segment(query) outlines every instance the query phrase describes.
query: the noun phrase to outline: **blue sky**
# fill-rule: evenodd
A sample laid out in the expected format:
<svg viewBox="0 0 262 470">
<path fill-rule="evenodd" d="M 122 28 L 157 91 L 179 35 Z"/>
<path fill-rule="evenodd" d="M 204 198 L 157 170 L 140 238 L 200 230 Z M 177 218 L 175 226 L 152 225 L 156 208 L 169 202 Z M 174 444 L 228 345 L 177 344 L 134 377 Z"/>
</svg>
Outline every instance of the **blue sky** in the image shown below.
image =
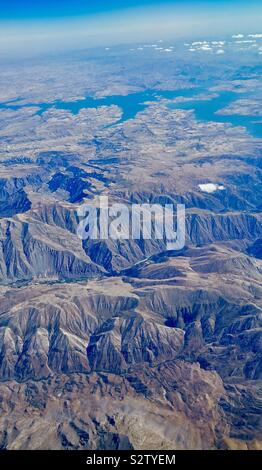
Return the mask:
<svg viewBox="0 0 262 470">
<path fill-rule="evenodd" d="M 219 6 L 222 8 L 231 4 L 237 9 L 240 5 L 260 4 L 260 0 L 171 0 L 84 0 L 0 0 L 0 18 L 5 19 L 54 18 L 86 15 L 124 10 L 130 8 L 167 5 L 178 5 L 183 6 L 187 5 L 193 9 L 193 7 L 203 3 L 206 7 Z"/>
<path fill-rule="evenodd" d="M 73 49 L 132 42 L 179 37 L 192 37 L 243 32 L 260 32 L 262 21 L 262 0 L 256 0 L 153 0 L 0 0 L 0 55 L 25 54 Z"/>
<path fill-rule="evenodd" d="M 112 0 L 114 1 L 107 0 L 8 0 L 4 1 L 0 0 L 1 10 L 1 18 L 41 18 L 60 17 L 91 14 L 126 9 L 124 8 L 161 4 L 161 1 L 157 0 Z"/>
</svg>

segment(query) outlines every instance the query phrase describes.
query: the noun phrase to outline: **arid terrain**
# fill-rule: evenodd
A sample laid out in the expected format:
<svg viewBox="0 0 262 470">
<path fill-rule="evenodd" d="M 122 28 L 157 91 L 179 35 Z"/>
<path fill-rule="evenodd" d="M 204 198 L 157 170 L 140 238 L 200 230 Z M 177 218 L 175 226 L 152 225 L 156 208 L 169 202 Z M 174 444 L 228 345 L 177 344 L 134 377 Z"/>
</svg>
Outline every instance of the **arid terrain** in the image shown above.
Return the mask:
<svg viewBox="0 0 262 470">
<path fill-rule="evenodd" d="M 261 69 L 258 52 L 262 39 L 257 40 L 257 48 L 240 44 L 232 38 L 218 38 L 210 48 L 191 44 L 166 44 L 126 47 L 84 52 L 65 58 L 2 64 L 0 78 L 0 449 L 262 449 L 262 235 L 261 196 L 262 192 Z M 100 195 L 108 196 L 110 202 L 131 203 L 186 204 L 186 246 L 178 251 L 167 251 L 164 240 L 82 240 L 77 236 L 78 210 L 84 202 L 95 204 Z M 139 101 L 139 93 L 148 93 L 148 100 Z M 203 104 L 214 113 L 204 117 Z M 85 97 L 90 97 L 95 101 L 85 105 Z M 129 111 L 137 100 L 137 110 Z"/>
</svg>

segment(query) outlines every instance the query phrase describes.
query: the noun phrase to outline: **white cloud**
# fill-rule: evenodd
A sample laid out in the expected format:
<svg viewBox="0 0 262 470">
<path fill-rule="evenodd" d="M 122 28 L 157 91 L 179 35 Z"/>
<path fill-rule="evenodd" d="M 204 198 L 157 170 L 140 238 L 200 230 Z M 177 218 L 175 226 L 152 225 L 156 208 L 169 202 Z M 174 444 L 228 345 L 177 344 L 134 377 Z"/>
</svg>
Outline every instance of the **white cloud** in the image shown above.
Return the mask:
<svg viewBox="0 0 262 470">
<path fill-rule="evenodd" d="M 200 184 L 198 185 L 201 191 L 208 193 L 212 193 L 218 190 L 225 190 L 225 188 L 224 186 L 212 183 L 207 183 L 205 184 Z"/>
<path fill-rule="evenodd" d="M 219 55 L 223 54 L 226 52 L 222 49 L 218 49 L 216 53 Z"/>
<path fill-rule="evenodd" d="M 262 33 L 258 33 L 260 34 L 249 34 L 248 37 L 253 38 L 262 38 Z"/>
<path fill-rule="evenodd" d="M 248 44 L 256 42 L 255 40 L 239 40 L 234 42 L 236 42 L 236 44 Z"/>
<path fill-rule="evenodd" d="M 237 39 L 244 38 L 244 35 L 242 34 L 236 34 L 232 35 L 233 40 L 234 39 Z"/>
</svg>

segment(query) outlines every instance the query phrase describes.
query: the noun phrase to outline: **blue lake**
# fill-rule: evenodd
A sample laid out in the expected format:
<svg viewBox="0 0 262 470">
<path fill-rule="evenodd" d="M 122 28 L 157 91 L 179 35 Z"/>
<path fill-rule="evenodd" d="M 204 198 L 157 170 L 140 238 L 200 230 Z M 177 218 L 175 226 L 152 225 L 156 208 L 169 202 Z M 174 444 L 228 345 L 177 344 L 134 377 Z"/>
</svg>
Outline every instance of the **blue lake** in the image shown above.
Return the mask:
<svg viewBox="0 0 262 470">
<path fill-rule="evenodd" d="M 126 96 L 113 96 L 97 99 L 90 97 L 73 102 L 57 101 L 50 103 L 32 103 L 25 105 L 21 105 L 18 99 L 14 101 L 6 103 L 0 103 L 0 109 L 10 109 L 17 110 L 26 107 L 37 106 L 39 109 L 36 114 L 41 115 L 49 109 L 53 108 L 67 110 L 76 115 L 82 108 L 96 108 L 103 106 L 118 105 L 122 110 L 122 117 L 116 124 L 124 122 L 135 117 L 138 112 L 144 110 L 147 106 L 146 102 L 156 102 L 162 98 L 171 100 L 179 97 L 190 98 L 194 97 L 199 93 L 203 94 L 205 90 L 201 88 L 192 88 L 190 89 L 183 89 L 172 91 L 166 91 L 148 90 L 144 92 L 133 93 Z M 228 106 L 234 101 L 240 98 L 247 97 L 246 95 L 229 92 L 221 92 L 218 97 L 209 100 L 195 99 L 190 101 L 168 104 L 169 109 L 175 109 L 194 110 L 197 120 L 206 122 L 209 121 L 228 123 L 237 126 L 242 126 L 246 128 L 249 133 L 255 137 L 262 138 L 262 118 L 251 116 L 246 116 L 234 115 L 224 116 L 216 114 L 217 111 Z"/>
<path fill-rule="evenodd" d="M 250 134 L 258 138 L 262 138 L 262 118 L 254 116 L 230 115 L 222 115 L 216 114 L 216 112 L 230 105 L 234 101 L 241 98 L 248 97 L 247 95 L 234 93 L 235 92 L 221 92 L 219 96 L 210 100 L 199 100 L 195 99 L 192 101 L 172 104 L 168 105 L 170 109 L 176 109 L 193 110 L 198 121 L 207 122 L 212 121 L 231 124 L 235 126 L 244 126 Z"/>
<path fill-rule="evenodd" d="M 118 105 L 122 110 L 122 118 L 118 122 L 118 123 L 126 121 L 135 117 L 138 112 L 144 110 L 147 106 L 146 101 L 156 101 L 160 98 L 173 99 L 180 96 L 187 97 L 191 97 L 196 91 L 196 89 L 181 89 L 183 90 L 167 91 L 148 90 L 144 92 L 132 93 L 125 96 L 115 95 L 97 99 L 90 97 L 76 101 L 72 101 L 68 102 L 64 101 L 55 101 L 51 103 L 32 103 L 24 105 L 19 104 L 19 99 L 6 103 L 0 103 L 0 109 L 10 109 L 17 110 L 23 107 L 29 107 L 36 106 L 40 108 L 37 114 L 41 115 L 49 109 L 53 108 L 67 110 L 74 114 L 78 114 L 79 111 L 84 108 L 97 108 L 103 106 Z"/>
</svg>

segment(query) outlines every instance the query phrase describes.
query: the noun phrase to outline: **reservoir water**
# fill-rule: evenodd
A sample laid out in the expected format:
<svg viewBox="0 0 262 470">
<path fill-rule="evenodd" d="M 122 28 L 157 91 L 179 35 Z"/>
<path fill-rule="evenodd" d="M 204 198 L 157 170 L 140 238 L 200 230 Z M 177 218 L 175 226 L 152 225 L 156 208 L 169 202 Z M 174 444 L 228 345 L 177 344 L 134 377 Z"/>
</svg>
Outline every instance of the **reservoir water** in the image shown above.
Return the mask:
<svg viewBox="0 0 262 470">
<path fill-rule="evenodd" d="M 198 92 L 203 96 L 204 89 L 191 88 L 171 91 L 166 91 L 148 90 L 144 92 L 133 93 L 125 96 L 116 95 L 98 99 L 90 97 L 76 101 L 55 101 L 51 103 L 32 103 L 24 105 L 17 100 L 6 103 L 0 103 L 0 109 L 10 109 L 17 110 L 26 107 L 37 106 L 39 109 L 36 114 L 41 115 L 49 109 L 53 108 L 67 110 L 76 115 L 82 108 L 96 108 L 103 106 L 118 105 L 122 110 L 122 117 L 116 124 L 135 118 L 138 112 L 143 111 L 148 106 L 147 102 L 156 102 L 160 99 L 166 99 L 171 100 L 179 97 L 188 98 L 195 98 L 192 100 L 167 104 L 170 109 L 176 109 L 193 110 L 198 121 L 212 121 L 232 124 L 234 126 L 244 126 L 250 134 L 258 138 L 262 138 L 262 118 L 253 116 L 231 115 L 220 115 L 215 113 L 228 106 L 237 99 L 249 97 L 245 95 L 232 92 L 220 92 L 219 95 L 211 99 L 197 99 Z"/>
<path fill-rule="evenodd" d="M 195 99 L 190 101 L 170 104 L 168 108 L 175 109 L 193 110 L 198 121 L 206 122 L 211 121 L 223 123 L 228 123 L 234 126 L 244 126 L 250 134 L 257 138 L 262 138 L 262 117 L 252 116 L 244 116 L 239 114 L 225 115 L 217 114 L 217 111 L 227 107 L 236 100 L 242 98 L 246 98 L 249 96 L 242 94 L 240 95 L 233 92 L 222 92 L 216 97 L 210 100 Z"/>
</svg>

